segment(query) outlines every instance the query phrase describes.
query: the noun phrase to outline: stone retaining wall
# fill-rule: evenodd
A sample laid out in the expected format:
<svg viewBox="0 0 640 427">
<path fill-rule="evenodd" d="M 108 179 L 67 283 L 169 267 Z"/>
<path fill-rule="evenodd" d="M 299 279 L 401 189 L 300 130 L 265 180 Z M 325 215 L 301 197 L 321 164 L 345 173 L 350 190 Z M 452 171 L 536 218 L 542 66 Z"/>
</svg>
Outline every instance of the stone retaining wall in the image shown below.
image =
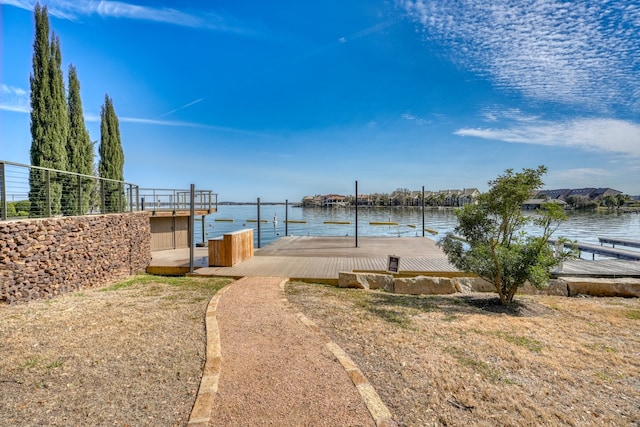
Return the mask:
<svg viewBox="0 0 640 427">
<path fill-rule="evenodd" d="M 116 280 L 144 271 L 151 259 L 151 238 L 149 212 L 130 213 L 24 220 L 0 222 L 0 302 L 12 303 L 50 297 L 73 290 L 104 285 Z"/>
<path fill-rule="evenodd" d="M 367 289 L 381 289 L 391 293 L 418 295 L 443 294 L 479 292 L 496 292 L 494 286 L 488 282 L 478 277 L 457 277 L 451 278 L 441 277 L 419 276 L 408 278 L 395 278 L 390 274 L 339 272 L 339 287 Z M 560 296 L 586 295 L 604 297 L 640 297 L 640 278 L 595 278 L 563 277 L 549 281 L 547 289 L 537 289 L 527 282 L 518 288 L 518 294 L 542 294 Z"/>
</svg>

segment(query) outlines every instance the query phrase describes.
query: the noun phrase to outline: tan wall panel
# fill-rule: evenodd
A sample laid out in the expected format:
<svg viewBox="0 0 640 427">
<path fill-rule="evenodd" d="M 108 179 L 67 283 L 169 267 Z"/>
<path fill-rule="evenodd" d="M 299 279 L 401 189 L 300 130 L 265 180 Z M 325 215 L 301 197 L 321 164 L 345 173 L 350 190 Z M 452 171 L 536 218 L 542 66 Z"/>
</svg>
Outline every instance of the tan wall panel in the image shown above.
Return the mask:
<svg viewBox="0 0 640 427">
<path fill-rule="evenodd" d="M 189 248 L 189 231 L 188 233 L 189 225 L 189 217 L 180 216 L 182 217 L 175 217 L 175 240 L 174 242 L 175 248 Z"/>
<path fill-rule="evenodd" d="M 151 233 L 151 251 L 173 249 L 175 248 L 174 231 L 174 217 L 150 217 Z"/>
</svg>

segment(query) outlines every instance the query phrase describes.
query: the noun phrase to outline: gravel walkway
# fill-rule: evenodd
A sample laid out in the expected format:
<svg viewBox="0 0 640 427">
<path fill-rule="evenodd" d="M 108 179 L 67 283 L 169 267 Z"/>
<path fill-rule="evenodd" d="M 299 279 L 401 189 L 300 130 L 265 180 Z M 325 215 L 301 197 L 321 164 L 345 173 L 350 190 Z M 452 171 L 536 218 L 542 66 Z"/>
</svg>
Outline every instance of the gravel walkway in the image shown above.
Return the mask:
<svg viewBox="0 0 640 427">
<path fill-rule="evenodd" d="M 374 426 L 374 421 L 358 391 L 342 366 L 326 345 L 321 335 L 311 329 L 298 318 L 294 309 L 289 306 L 280 287 L 283 278 L 244 278 L 233 284 L 224 292 L 219 301 L 216 314 L 218 322 L 222 357 L 218 390 L 213 403 L 211 426 L 281 425 L 348 426 Z"/>
</svg>

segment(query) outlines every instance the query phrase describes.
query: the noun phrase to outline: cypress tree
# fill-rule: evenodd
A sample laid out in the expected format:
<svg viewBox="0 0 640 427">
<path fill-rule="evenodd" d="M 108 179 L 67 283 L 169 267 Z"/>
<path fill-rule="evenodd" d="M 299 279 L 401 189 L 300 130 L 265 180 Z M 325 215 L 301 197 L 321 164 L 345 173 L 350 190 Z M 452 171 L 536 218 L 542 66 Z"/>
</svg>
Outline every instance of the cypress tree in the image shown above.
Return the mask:
<svg viewBox="0 0 640 427">
<path fill-rule="evenodd" d="M 115 112 L 112 101 L 107 94 L 105 97 L 105 102 L 101 109 L 101 136 L 99 150 L 100 159 L 99 164 L 99 173 L 101 178 L 119 181 L 124 181 L 123 171 L 124 165 L 124 154 L 122 150 L 118 119 Z M 103 182 L 103 212 L 119 212 L 124 205 L 124 190 L 120 184 L 111 182 Z"/>
<path fill-rule="evenodd" d="M 34 10 L 35 22 L 35 32 L 32 62 L 33 69 L 30 78 L 31 100 L 31 130 L 32 140 L 30 155 L 32 165 L 54 169 L 65 170 L 67 166 L 65 148 L 67 132 L 66 100 L 61 68 L 61 56 L 59 39 L 53 32 L 49 42 L 49 25 L 47 9 L 37 4 Z M 62 187 L 56 174 L 33 169 L 30 173 L 30 186 L 29 199 L 31 203 L 31 216 L 57 215 L 61 210 L 61 201 Z"/>
<path fill-rule="evenodd" d="M 94 149 L 85 124 L 80 93 L 80 85 L 75 67 L 70 64 L 68 74 L 68 92 L 67 103 L 69 127 L 69 131 L 66 146 L 66 150 L 68 162 L 68 171 L 90 176 L 93 172 Z M 84 177 L 68 177 L 63 187 L 63 213 L 67 215 L 84 214 L 89 210 L 93 183 L 91 179 Z"/>
</svg>

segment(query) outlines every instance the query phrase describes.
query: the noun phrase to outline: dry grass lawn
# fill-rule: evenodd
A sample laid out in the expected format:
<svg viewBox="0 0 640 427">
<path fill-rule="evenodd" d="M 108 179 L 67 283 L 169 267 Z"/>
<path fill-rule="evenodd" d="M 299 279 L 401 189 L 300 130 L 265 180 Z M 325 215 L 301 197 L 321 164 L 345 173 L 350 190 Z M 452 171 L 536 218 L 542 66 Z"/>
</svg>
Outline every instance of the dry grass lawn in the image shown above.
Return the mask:
<svg viewBox="0 0 640 427">
<path fill-rule="evenodd" d="M 400 425 L 559 426 L 640 426 L 640 300 L 616 298 L 572 298 L 537 296 L 517 296 L 518 305 L 511 310 L 502 310 L 493 294 L 438 296 L 406 296 L 291 282 L 287 287 L 287 296 L 294 306 L 315 322 L 354 359 L 376 389 Z"/>
<path fill-rule="evenodd" d="M 287 296 L 296 308 L 313 320 L 357 362 L 401 425 L 572 426 L 640 426 L 640 299 L 520 296 L 516 308 L 506 311 L 496 305 L 494 295 L 406 296 L 298 283 L 287 284 Z M 70 425 L 167 426 L 186 425 L 196 395 L 204 361 L 205 342 L 204 313 L 209 300 L 228 280 L 140 276 L 107 288 L 84 290 L 51 300 L 13 306 L 0 306 L 0 426 L 31 425 L 66 426 Z"/>
<path fill-rule="evenodd" d="M 13 306 L 0 305 L 0 426 L 46 425 L 51 426 L 97 426 L 106 425 L 129 426 L 180 426 L 186 424 L 197 393 L 205 357 L 205 339 L 204 318 L 206 307 L 211 298 L 229 280 L 137 276 L 127 281 L 101 289 L 93 289 L 67 294 L 54 299 Z"/>
</svg>

